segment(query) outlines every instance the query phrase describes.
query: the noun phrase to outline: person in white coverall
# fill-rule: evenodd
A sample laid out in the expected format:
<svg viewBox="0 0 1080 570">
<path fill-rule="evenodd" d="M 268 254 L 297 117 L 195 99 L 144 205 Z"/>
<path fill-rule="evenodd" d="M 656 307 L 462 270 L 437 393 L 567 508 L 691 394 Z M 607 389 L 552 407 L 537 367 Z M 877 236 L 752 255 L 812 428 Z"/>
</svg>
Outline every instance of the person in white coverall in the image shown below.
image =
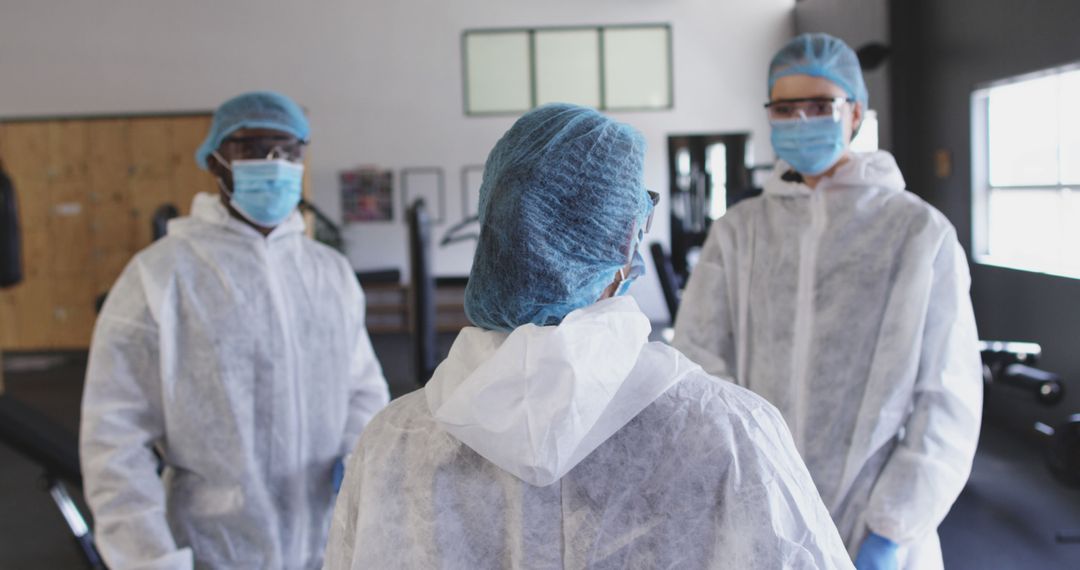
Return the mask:
<svg viewBox="0 0 1080 570">
<path fill-rule="evenodd" d="M 364 326 L 364 298 L 351 267 L 342 255 L 305 237 L 298 205 L 308 123 L 298 105 L 277 93 L 259 92 L 235 97 L 216 110 L 211 131 L 196 158 L 218 178 L 221 195 L 198 194 L 189 217 L 171 220 L 167 236 L 136 255 L 109 293 L 92 339 L 83 403 L 80 448 L 86 496 L 94 516 L 97 546 L 110 569 L 307 569 L 321 566 L 334 498 L 335 465 L 351 450 L 365 424 L 388 402 L 388 389 Z"/>
<path fill-rule="evenodd" d="M 397 400 L 372 421 L 351 457 L 334 514 L 325 567 L 332 570 L 382 568 L 851 568 L 850 560 L 777 411 L 757 395 L 711 377 L 675 349 L 648 341 L 650 322 L 624 290 L 643 267 L 637 251 L 654 204 L 642 183 L 644 141 L 636 131 L 587 108 L 558 104 L 541 107 L 521 117 L 493 149 L 486 164 L 480 203 L 481 233 L 466 293 L 466 313 L 476 326 L 464 329 L 426 388 Z"/>
<path fill-rule="evenodd" d="M 852 153 L 848 145 L 865 112 L 867 96 L 856 54 L 838 39 L 819 34 L 799 36 L 776 55 L 770 69 L 768 109 L 778 163 L 761 196 L 738 204 L 713 225 L 686 288 L 675 324 L 674 345 L 712 374 L 728 378 L 766 398 L 780 410 L 792 432 L 796 444 L 859 569 L 907 567 L 927 570 L 943 566 L 936 530 L 968 479 L 979 433 L 982 398 L 981 364 L 969 291 L 969 268 L 953 227 L 943 215 L 908 191 L 892 156 L 886 152 Z"/>
</svg>

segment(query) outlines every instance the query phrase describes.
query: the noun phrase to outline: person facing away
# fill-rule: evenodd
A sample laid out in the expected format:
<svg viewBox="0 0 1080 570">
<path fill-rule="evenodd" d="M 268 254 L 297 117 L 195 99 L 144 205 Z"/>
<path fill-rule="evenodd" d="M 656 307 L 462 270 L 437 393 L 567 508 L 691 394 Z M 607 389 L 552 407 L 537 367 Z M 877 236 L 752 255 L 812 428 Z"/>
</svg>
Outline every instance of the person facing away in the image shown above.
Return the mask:
<svg viewBox="0 0 1080 570">
<path fill-rule="evenodd" d="M 780 410 L 858 568 L 941 568 L 942 560 L 936 530 L 968 478 L 980 428 L 982 383 L 976 328 L 970 299 L 968 266 L 954 229 L 943 215 L 908 191 L 893 157 L 886 152 L 852 153 L 849 144 L 866 111 L 867 95 L 856 54 L 840 40 L 821 33 L 796 37 L 773 58 L 769 74 L 769 112 L 774 150 L 780 159 L 761 196 L 738 204 L 713 225 L 687 286 L 676 321 L 674 345 L 712 374 L 728 378 L 766 398 Z"/>
<path fill-rule="evenodd" d="M 110 292 L 94 330 L 83 400 L 80 451 L 87 499 L 94 516 L 97 544 L 109 568 L 171 569 L 210 568 L 249 569 L 296 569 L 320 567 L 333 504 L 335 466 L 351 449 L 365 425 L 388 401 L 388 388 L 366 332 L 364 296 L 345 257 L 305 236 L 298 206 L 309 125 L 301 109 L 285 96 L 270 92 L 253 92 L 229 100 L 216 110 L 211 129 L 195 158 L 217 178 L 219 195 L 197 194 L 190 216 L 169 221 L 167 236 L 135 255 Z"/>
<path fill-rule="evenodd" d="M 625 288 L 645 267 L 638 251 L 655 203 L 642 181 L 644 142 L 639 133 L 590 109 L 553 103 L 523 115 L 496 145 L 487 159 L 480 197 L 480 236 L 466 292 L 466 313 L 475 326 L 463 330 L 426 388 L 395 401 L 372 421 L 351 457 L 334 515 L 325 567 L 332 570 L 372 568 L 851 568 L 850 560 L 777 411 L 759 396 L 711 377 L 675 349 L 647 341 L 651 326 Z"/>
</svg>

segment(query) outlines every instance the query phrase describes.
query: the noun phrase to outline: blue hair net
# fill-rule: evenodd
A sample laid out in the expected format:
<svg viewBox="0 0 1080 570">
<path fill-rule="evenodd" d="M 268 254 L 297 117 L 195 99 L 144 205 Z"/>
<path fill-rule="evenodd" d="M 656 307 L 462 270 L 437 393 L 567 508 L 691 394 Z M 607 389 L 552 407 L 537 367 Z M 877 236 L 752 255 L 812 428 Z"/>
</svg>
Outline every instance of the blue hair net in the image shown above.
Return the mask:
<svg viewBox="0 0 1080 570">
<path fill-rule="evenodd" d="M 587 108 L 564 104 L 550 104 L 524 114 L 498 142 L 487 159 L 480 194 L 480 235 L 465 296 L 465 312 L 472 323 L 486 329 L 507 331 L 528 323 L 544 326 L 558 324 L 569 312 L 596 302 L 620 268 L 627 264 L 636 249 L 638 235 L 653 207 L 643 183 L 644 140 L 638 131 Z"/>
<path fill-rule="evenodd" d="M 307 140 L 309 136 L 309 124 L 303 110 L 289 98 L 279 93 L 268 91 L 261 91 L 242 94 L 225 102 L 215 111 L 209 133 L 194 155 L 200 168 L 206 169 L 208 156 L 218 148 L 224 139 L 237 130 L 248 128 L 271 129 L 288 133 L 302 140 Z"/>
<path fill-rule="evenodd" d="M 856 54 L 844 41 L 827 34 L 800 34 L 780 50 L 774 57 L 770 65 L 768 81 L 768 90 L 770 95 L 778 78 L 791 75 L 806 75 L 827 79 L 840 87 L 852 98 L 867 108 L 868 94 L 864 81 L 860 64 Z"/>
</svg>

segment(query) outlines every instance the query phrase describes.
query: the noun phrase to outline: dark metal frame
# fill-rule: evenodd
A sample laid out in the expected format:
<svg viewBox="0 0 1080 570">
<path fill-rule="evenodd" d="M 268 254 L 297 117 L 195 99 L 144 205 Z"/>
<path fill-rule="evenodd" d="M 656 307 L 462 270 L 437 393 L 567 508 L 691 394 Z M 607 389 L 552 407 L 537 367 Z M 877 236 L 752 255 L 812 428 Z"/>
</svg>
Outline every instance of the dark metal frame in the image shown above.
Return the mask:
<svg viewBox="0 0 1080 570">
<path fill-rule="evenodd" d="M 732 206 L 738 201 L 750 196 L 753 190 L 749 170 L 745 164 L 745 152 L 753 135 L 745 130 L 728 132 L 695 134 L 668 134 L 667 139 L 669 190 L 669 201 L 670 261 L 675 272 L 684 282 L 690 276 L 686 256 L 692 248 L 701 246 L 704 242 L 712 221 L 703 213 L 708 196 L 712 189 L 706 177 L 706 195 L 699 195 L 696 190 L 680 191 L 677 185 L 677 152 L 679 148 L 686 148 L 690 151 L 692 161 L 704 165 L 706 148 L 712 144 L 723 142 L 726 146 L 727 180 L 727 206 Z M 676 212 L 676 201 L 689 200 L 695 208 L 694 213 L 701 216 L 699 225 L 686 226 L 688 219 L 680 218 Z M 687 218 L 694 216 L 688 211 Z"/>
<path fill-rule="evenodd" d="M 432 224 L 440 224 L 444 222 L 446 218 L 446 203 L 445 180 L 443 169 L 439 167 L 412 167 L 401 169 L 400 173 L 401 185 L 401 195 L 403 211 L 407 212 L 410 206 L 410 201 L 408 189 L 408 181 L 409 175 L 422 174 L 436 174 L 438 181 L 438 204 L 432 205 L 437 213 L 437 216 L 433 216 L 431 220 Z"/>
<path fill-rule="evenodd" d="M 436 366 L 436 317 L 435 294 L 436 286 L 432 270 L 431 224 L 423 198 L 419 198 L 405 210 L 408 229 L 410 276 L 410 328 L 412 333 L 415 380 L 418 386 L 424 386 L 432 376 Z"/>
<path fill-rule="evenodd" d="M 461 33 L 461 62 L 463 109 L 465 115 L 471 117 L 516 116 L 537 107 L 537 90 L 535 32 L 587 30 L 596 30 L 598 39 L 599 81 L 600 110 L 618 112 L 653 111 L 673 110 L 675 102 L 674 83 L 674 60 L 673 31 L 671 23 L 648 23 L 640 24 L 554 26 L 519 28 L 498 28 L 466 29 Z M 607 105 L 605 30 L 647 29 L 661 29 L 666 30 L 667 40 L 667 71 L 668 105 L 661 107 L 611 107 Z M 526 109 L 486 112 L 470 111 L 468 71 L 468 59 L 467 38 L 473 34 L 506 34 L 508 33 L 524 33 L 528 35 L 529 45 L 530 106 Z"/>
</svg>

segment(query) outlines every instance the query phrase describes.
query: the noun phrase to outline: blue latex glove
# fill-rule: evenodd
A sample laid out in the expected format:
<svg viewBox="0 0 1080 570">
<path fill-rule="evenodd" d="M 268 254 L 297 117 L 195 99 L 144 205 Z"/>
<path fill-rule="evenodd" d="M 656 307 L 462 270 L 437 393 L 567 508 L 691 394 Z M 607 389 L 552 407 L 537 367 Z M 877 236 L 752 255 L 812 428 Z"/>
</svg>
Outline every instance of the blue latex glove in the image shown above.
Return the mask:
<svg viewBox="0 0 1080 570">
<path fill-rule="evenodd" d="M 344 478 L 345 471 L 345 467 L 342 459 L 339 458 L 334 464 L 332 472 L 332 485 L 335 495 L 339 492 L 341 486 Z"/>
<path fill-rule="evenodd" d="M 856 570 L 896 570 L 898 566 L 897 555 L 899 545 L 886 538 L 871 532 L 862 544 L 855 561 Z"/>
</svg>

